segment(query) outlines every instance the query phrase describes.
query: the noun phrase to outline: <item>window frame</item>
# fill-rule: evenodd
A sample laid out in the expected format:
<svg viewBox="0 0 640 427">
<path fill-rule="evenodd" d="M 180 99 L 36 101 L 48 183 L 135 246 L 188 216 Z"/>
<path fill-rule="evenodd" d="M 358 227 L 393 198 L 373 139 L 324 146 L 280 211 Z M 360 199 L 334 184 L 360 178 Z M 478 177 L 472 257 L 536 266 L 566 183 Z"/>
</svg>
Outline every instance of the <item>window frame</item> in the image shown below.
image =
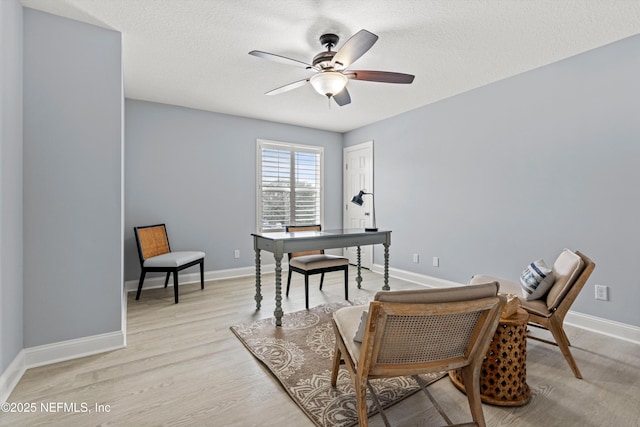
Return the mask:
<svg viewBox="0 0 640 427">
<path fill-rule="evenodd" d="M 262 175 L 262 154 L 264 148 L 270 148 L 280 150 L 286 150 L 293 154 L 291 162 L 290 173 L 291 185 L 294 185 L 295 167 L 295 153 L 301 152 L 306 153 L 311 153 L 319 155 L 319 212 L 319 224 L 324 224 L 325 197 L 324 194 L 325 183 L 324 162 L 324 148 L 323 146 L 284 142 L 261 139 L 257 139 L 256 148 L 256 229 L 258 233 L 269 232 L 284 232 L 286 225 L 296 225 L 294 224 L 283 224 L 282 228 L 275 228 L 263 229 L 262 224 L 263 224 Z M 294 191 L 294 187 L 289 189 Z"/>
</svg>

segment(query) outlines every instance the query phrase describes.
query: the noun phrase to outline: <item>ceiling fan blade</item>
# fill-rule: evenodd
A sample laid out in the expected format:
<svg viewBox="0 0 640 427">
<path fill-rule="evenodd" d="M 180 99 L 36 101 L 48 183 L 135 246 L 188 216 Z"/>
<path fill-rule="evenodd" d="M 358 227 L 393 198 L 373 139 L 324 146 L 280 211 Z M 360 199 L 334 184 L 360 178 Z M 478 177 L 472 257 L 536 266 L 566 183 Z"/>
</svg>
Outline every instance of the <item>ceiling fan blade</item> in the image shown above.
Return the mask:
<svg viewBox="0 0 640 427">
<path fill-rule="evenodd" d="M 310 79 L 304 79 L 299 81 L 298 81 L 279 87 L 264 94 L 267 95 L 275 95 L 283 93 L 297 88 L 305 85 L 309 80 Z"/>
<path fill-rule="evenodd" d="M 388 83 L 409 84 L 413 82 L 415 75 L 393 72 L 361 70 L 349 70 L 345 75 L 350 78 L 357 80 L 361 80 L 368 81 Z"/>
<path fill-rule="evenodd" d="M 378 39 L 378 36 L 364 29 L 358 32 L 345 42 L 345 43 L 336 53 L 332 60 L 332 64 L 341 64 L 343 70 L 356 61 L 374 45 Z"/>
<path fill-rule="evenodd" d="M 351 103 L 351 100 L 350 95 L 346 87 L 343 90 L 337 94 L 333 96 L 334 99 L 339 106 L 343 106 Z"/>
<path fill-rule="evenodd" d="M 288 65 L 291 65 L 303 68 L 312 68 L 311 64 L 304 63 L 304 62 L 289 58 L 283 56 L 265 52 L 256 50 L 252 50 L 249 54 L 257 57 L 267 59 L 276 62 Z"/>
</svg>

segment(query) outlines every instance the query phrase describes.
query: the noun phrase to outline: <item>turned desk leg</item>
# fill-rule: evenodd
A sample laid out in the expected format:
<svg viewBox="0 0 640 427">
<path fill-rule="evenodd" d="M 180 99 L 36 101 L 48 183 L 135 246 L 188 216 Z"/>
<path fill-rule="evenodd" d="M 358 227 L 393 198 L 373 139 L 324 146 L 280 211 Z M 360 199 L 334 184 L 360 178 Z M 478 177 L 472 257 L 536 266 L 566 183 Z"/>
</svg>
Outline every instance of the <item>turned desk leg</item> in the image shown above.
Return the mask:
<svg viewBox="0 0 640 427">
<path fill-rule="evenodd" d="M 255 257 L 256 279 L 256 293 L 254 298 L 256 302 L 256 308 L 258 311 L 261 307 L 261 302 L 262 298 L 261 291 L 261 266 L 260 253 L 260 249 L 255 249 Z"/>
<path fill-rule="evenodd" d="M 389 281 L 389 243 L 385 243 L 383 244 L 384 248 L 384 285 L 382 289 L 385 290 L 390 290 Z"/>
<path fill-rule="evenodd" d="M 281 295 L 281 286 L 282 282 L 281 277 L 282 270 L 281 263 L 283 257 L 281 253 L 279 254 L 275 253 L 275 295 L 276 305 L 275 309 L 274 314 L 276 321 L 276 326 L 281 326 L 282 322 L 283 311 L 281 305 L 282 298 Z"/>
<path fill-rule="evenodd" d="M 357 286 L 358 289 L 361 289 L 362 276 L 361 275 L 361 247 L 357 245 L 357 274 L 356 278 Z"/>
</svg>

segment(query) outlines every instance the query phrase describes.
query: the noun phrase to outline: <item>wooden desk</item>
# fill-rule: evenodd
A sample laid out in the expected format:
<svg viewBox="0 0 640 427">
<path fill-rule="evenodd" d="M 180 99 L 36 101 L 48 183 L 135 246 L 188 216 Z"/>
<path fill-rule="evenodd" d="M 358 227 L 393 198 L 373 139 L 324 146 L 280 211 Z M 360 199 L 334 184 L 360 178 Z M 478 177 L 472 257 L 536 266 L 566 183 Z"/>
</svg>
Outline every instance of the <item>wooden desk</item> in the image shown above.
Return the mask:
<svg viewBox="0 0 640 427">
<path fill-rule="evenodd" d="M 255 255 L 256 277 L 256 309 L 260 309 L 262 297 L 261 290 L 260 251 L 264 250 L 274 254 L 275 262 L 275 297 L 276 305 L 274 313 L 276 320 L 276 325 L 280 326 L 283 313 L 281 303 L 282 268 L 281 264 L 284 254 L 299 251 L 351 247 L 357 247 L 357 275 L 356 280 L 359 289 L 361 285 L 361 259 L 360 247 L 364 245 L 383 244 L 384 248 L 384 283 L 383 290 L 389 290 L 388 280 L 389 258 L 389 251 L 391 231 L 383 231 L 367 232 L 362 229 L 342 229 L 338 230 L 292 232 L 253 233 Z"/>
<path fill-rule="evenodd" d="M 528 403 L 530 396 L 530 389 L 526 382 L 526 340 L 527 334 L 526 329 L 529 316 L 527 312 L 521 308 L 508 318 L 501 318 L 482 365 L 480 375 L 480 390 L 481 400 L 485 403 L 502 406 L 520 406 Z M 457 388 L 465 392 L 464 385 L 461 374 L 457 369 L 449 372 L 450 379 Z"/>
</svg>

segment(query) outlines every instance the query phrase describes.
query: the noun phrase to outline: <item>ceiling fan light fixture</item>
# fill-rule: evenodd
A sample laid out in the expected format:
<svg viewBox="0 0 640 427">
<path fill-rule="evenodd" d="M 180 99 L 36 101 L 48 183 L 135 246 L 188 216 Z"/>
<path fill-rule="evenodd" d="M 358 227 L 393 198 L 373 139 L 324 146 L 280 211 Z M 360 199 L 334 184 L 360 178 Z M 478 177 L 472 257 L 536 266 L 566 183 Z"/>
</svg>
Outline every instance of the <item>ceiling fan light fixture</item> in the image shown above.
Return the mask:
<svg viewBox="0 0 640 427">
<path fill-rule="evenodd" d="M 302 80 L 296 81 L 267 92 L 266 95 L 275 95 L 295 89 L 310 83 L 319 94 L 326 96 L 330 108 L 332 99 L 341 107 L 351 103 L 351 97 L 346 87 L 349 80 L 356 80 L 386 83 L 409 84 L 413 82 L 415 76 L 403 73 L 369 70 L 351 70 L 350 66 L 369 50 L 378 41 L 378 36 L 366 30 L 362 29 L 349 38 L 339 50 L 333 52 L 332 48 L 337 45 L 339 37 L 334 33 L 323 34 L 320 38 L 321 45 L 328 47 L 326 51 L 321 52 L 314 57 L 311 64 L 279 55 L 253 50 L 249 54 L 276 62 L 303 67 L 308 70 L 312 70 L 315 74 Z"/>
<path fill-rule="evenodd" d="M 331 97 L 341 92 L 345 87 L 349 79 L 344 74 L 333 71 L 325 71 L 314 75 L 310 78 L 310 82 L 316 91 L 320 94 L 329 97 Z"/>
</svg>

